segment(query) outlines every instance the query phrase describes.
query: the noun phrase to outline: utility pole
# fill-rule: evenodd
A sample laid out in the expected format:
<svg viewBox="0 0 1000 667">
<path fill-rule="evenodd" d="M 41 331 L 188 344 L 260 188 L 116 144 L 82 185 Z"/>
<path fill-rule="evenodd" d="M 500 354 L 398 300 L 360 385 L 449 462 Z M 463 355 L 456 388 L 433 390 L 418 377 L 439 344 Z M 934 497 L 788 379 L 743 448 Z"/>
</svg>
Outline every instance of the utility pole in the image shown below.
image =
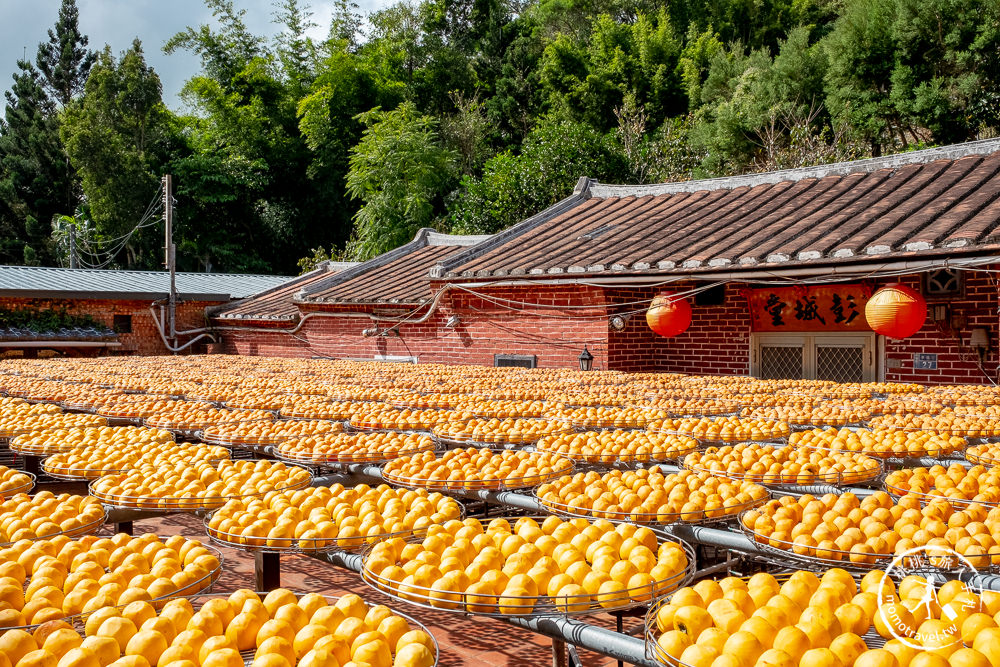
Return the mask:
<svg viewBox="0 0 1000 667">
<path fill-rule="evenodd" d="M 76 226 L 75 223 L 70 225 L 69 234 L 69 268 L 74 269 L 79 268 L 78 265 L 76 247 Z"/>
<path fill-rule="evenodd" d="M 172 176 L 168 174 L 163 176 L 164 204 L 165 232 L 165 261 L 169 274 L 168 321 L 168 328 L 167 332 L 171 345 L 176 345 L 176 304 L 177 300 L 176 283 L 176 250 L 173 240 L 173 211 Z"/>
</svg>

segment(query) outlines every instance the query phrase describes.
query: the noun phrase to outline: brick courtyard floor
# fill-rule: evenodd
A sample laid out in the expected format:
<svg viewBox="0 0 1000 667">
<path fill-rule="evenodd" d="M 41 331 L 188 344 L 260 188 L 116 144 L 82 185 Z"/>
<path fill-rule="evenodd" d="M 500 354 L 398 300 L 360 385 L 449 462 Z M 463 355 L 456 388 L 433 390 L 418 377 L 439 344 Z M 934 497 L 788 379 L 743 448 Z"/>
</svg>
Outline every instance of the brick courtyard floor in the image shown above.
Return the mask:
<svg viewBox="0 0 1000 667">
<path fill-rule="evenodd" d="M 532 667 L 552 664 L 551 639 L 494 619 L 434 611 L 392 600 L 366 585 L 356 573 L 302 555 L 288 555 L 281 558 L 282 586 L 298 592 L 318 592 L 326 595 L 337 596 L 350 592 L 357 593 L 372 603 L 389 605 L 417 619 L 428 627 L 440 644 L 440 667 L 456 667 L 466 665 L 483 665 L 501 667 Z M 254 587 L 254 560 L 252 555 L 232 548 L 220 547 L 225 559 L 223 573 L 213 592 L 226 593 L 237 589 Z M 135 524 L 135 533 L 155 532 L 163 536 L 181 534 L 208 542 L 202 521 L 192 515 L 173 515 L 165 517 L 143 520 Z M 616 661 L 582 649 L 579 654 L 582 665 L 600 667 L 616 665 Z M 642 618 L 625 618 L 625 631 L 637 637 L 642 637 Z M 588 617 L 589 623 L 614 629 L 614 618 L 606 613 Z"/>
</svg>

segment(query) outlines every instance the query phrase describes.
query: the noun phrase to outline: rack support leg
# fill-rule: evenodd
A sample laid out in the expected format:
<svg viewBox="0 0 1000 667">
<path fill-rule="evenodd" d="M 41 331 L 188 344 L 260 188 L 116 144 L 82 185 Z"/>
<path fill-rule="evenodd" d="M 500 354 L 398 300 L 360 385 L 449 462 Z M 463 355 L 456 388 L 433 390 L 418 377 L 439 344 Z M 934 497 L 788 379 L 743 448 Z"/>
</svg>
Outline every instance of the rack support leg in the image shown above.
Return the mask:
<svg viewBox="0 0 1000 667">
<path fill-rule="evenodd" d="M 267 592 L 280 587 L 280 554 L 271 552 L 255 552 L 255 582 L 257 590 Z"/>
</svg>

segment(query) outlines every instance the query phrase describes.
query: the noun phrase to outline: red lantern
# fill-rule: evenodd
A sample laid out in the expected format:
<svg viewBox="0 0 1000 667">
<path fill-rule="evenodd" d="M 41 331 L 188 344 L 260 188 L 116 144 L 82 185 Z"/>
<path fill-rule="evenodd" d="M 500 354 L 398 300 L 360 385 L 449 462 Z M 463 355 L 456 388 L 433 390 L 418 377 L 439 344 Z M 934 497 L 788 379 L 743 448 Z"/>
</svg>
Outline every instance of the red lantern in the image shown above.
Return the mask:
<svg viewBox="0 0 1000 667">
<path fill-rule="evenodd" d="M 665 337 L 673 337 L 685 332 L 690 325 L 692 316 L 691 307 L 687 300 L 672 293 L 663 293 L 654 298 L 646 314 L 646 320 L 649 327 L 658 334 Z"/>
<path fill-rule="evenodd" d="M 868 324 L 875 332 L 895 339 L 907 338 L 920 330 L 926 320 L 927 312 L 926 302 L 920 294 L 911 288 L 895 282 L 876 291 L 866 304 L 865 313 Z"/>
</svg>

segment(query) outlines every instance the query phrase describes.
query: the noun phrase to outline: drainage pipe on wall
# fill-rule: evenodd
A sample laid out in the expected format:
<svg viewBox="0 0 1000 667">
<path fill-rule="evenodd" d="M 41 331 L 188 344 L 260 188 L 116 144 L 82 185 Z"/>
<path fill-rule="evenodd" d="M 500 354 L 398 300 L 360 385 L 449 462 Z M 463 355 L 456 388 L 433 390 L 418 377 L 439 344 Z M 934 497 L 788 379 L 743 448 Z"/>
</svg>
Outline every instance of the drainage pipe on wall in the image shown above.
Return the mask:
<svg viewBox="0 0 1000 667">
<path fill-rule="evenodd" d="M 393 318 L 365 312 L 310 312 L 305 314 L 293 328 L 250 327 L 230 326 L 214 326 L 175 331 L 174 335 L 199 335 L 181 346 L 175 346 L 170 343 L 160 318 L 156 315 L 153 304 L 149 309 L 161 339 L 169 351 L 174 352 L 182 351 L 202 338 L 209 337 L 215 342 L 213 332 L 224 331 L 260 332 L 294 334 L 300 330 L 308 320 L 315 318 L 366 318 L 378 322 L 396 322 L 397 326 L 403 324 L 420 324 L 427 321 L 436 311 L 444 294 L 450 290 L 451 285 L 444 285 L 437 293 L 424 314 L 419 317 L 408 319 Z"/>
<path fill-rule="evenodd" d="M 156 314 L 154 308 L 151 304 L 149 311 L 153 319 L 164 346 L 171 352 L 179 352 L 189 347 L 203 338 L 210 338 L 215 343 L 215 338 L 213 334 L 207 332 L 206 328 L 184 331 L 178 331 L 174 334 L 193 334 L 198 333 L 199 335 L 183 344 L 178 346 L 172 345 L 169 340 L 162 323 Z"/>
<path fill-rule="evenodd" d="M 409 319 L 405 319 L 383 316 L 368 312 L 339 312 L 311 311 L 302 316 L 293 328 L 243 327 L 230 325 L 226 326 L 216 326 L 179 332 L 177 333 L 193 333 L 205 330 L 226 331 L 262 332 L 296 334 L 308 320 L 315 318 L 367 318 L 374 321 L 389 322 L 395 322 L 399 325 L 406 324 L 420 324 L 427 321 L 433 315 L 445 293 L 451 290 L 452 285 L 445 285 L 439 290 L 427 308 L 427 312 L 419 317 Z"/>
</svg>

